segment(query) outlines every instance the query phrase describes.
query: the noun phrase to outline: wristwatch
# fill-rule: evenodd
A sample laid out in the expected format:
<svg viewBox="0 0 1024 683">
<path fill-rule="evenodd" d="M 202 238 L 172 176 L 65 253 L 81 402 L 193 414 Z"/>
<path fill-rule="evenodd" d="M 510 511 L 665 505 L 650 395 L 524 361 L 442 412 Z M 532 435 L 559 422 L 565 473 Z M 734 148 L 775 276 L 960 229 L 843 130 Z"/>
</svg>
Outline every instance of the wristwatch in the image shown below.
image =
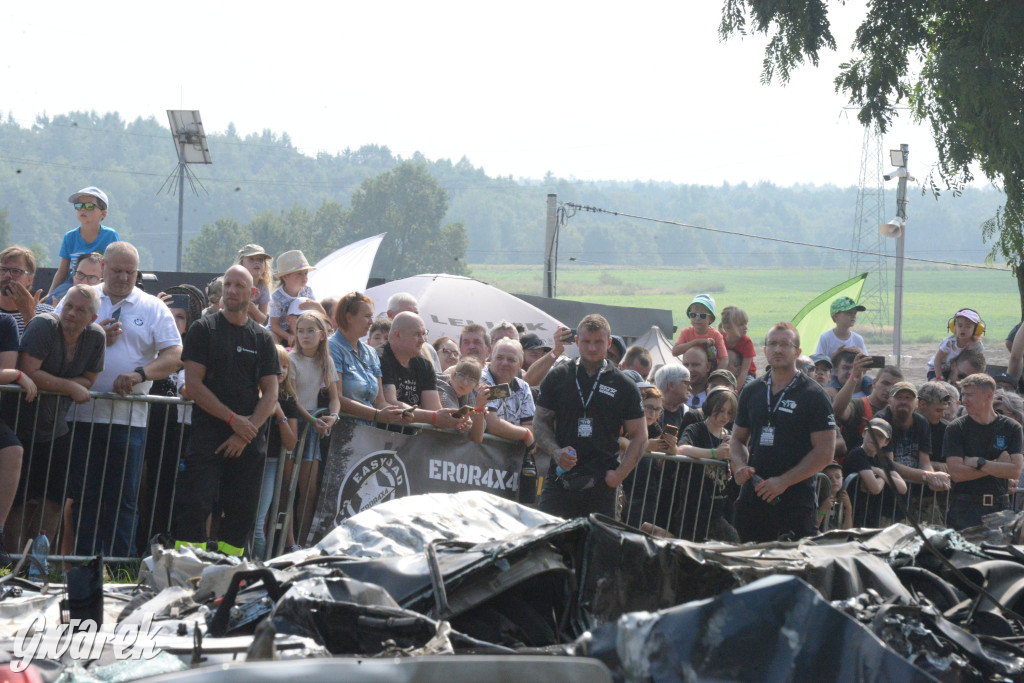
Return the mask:
<svg viewBox="0 0 1024 683">
<path fill-rule="evenodd" d="M 147 381 L 147 377 L 144 366 L 140 366 L 136 368 L 135 367 L 134 372 L 139 374 L 141 377 L 143 382 Z"/>
<path fill-rule="evenodd" d="M 987 460 L 983 457 L 978 457 L 977 461 L 976 470 L 981 470 L 987 462 Z"/>
</svg>

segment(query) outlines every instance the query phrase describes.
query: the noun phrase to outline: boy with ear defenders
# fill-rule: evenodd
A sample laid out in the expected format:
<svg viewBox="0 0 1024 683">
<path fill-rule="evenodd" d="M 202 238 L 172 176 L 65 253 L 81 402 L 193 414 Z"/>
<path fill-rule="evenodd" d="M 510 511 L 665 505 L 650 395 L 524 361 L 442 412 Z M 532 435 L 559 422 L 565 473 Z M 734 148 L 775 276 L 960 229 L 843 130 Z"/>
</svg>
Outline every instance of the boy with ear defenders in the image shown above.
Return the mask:
<svg viewBox="0 0 1024 683">
<path fill-rule="evenodd" d="M 951 362 L 965 350 L 969 349 L 981 352 L 985 351 L 981 340 L 985 330 L 985 323 L 981 320 L 977 311 L 969 308 L 964 308 L 957 311 L 948 323 L 948 329 L 951 334 L 942 341 L 934 355 L 927 365 L 927 379 L 932 380 L 938 376 L 943 377 L 948 373 Z"/>
</svg>

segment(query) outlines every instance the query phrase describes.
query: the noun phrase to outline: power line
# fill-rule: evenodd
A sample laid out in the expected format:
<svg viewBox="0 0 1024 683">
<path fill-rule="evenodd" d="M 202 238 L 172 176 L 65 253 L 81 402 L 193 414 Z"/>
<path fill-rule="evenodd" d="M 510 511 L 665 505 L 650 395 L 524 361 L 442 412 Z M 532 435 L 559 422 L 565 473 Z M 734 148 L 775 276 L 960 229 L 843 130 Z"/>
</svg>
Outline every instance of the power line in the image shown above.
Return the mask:
<svg viewBox="0 0 1024 683">
<path fill-rule="evenodd" d="M 566 206 L 591 213 L 600 213 L 631 218 L 646 221 L 695 229 L 715 233 L 761 240 L 798 246 L 822 249 L 844 253 L 878 256 L 884 258 L 896 258 L 892 255 L 876 252 L 861 252 L 851 249 L 752 234 L 688 224 L 677 221 L 649 217 L 614 211 L 601 208 L 569 203 L 565 203 Z M 1011 268 L 960 263 L 915 257 L 904 256 L 904 260 L 941 265 L 995 271 L 1012 272 Z"/>
</svg>

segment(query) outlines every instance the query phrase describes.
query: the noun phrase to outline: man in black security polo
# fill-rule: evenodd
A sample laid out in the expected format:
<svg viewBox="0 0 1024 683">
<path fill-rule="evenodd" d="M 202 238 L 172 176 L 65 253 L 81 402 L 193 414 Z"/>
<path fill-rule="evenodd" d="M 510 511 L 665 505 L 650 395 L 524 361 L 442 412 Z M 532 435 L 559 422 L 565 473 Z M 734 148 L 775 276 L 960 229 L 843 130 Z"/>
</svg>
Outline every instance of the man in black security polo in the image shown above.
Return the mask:
<svg viewBox="0 0 1024 683">
<path fill-rule="evenodd" d="M 943 449 L 949 474 L 954 482 L 947 515 L 947 525 L 957 530 L 979 525 L 983 516 L 1009 508 L 1008 482 L 1019 478 L 1024 464 L 1024 437 L 1021 426 L 1010 418 L 997 414 L 993 408 L 995 381 L 989 376 L 981 373 L 968 376 L 961 381 L 962 401 L 967 414 L 951 422 L 945 431 Z"/>
<path fill-rule="evenodd" d="M 192 414 L 192 430 L 183 469 L 179 476 L 175 535 L 179 545 L 198 545 L 239 557 L 252 530 L 258 504 L 267 446 L 266 431 L 262 426 L 273 412 L 277 402 L 280 369 L 276 347 L 269 331 L 251 319 L 248 314 L 250 300 L 256 292 L 251 275 L 243 266 L 235 265 L 225 272 L 221 311 L 194 322 L 186 337 L 182 357 L 185 367 L 185 392 L 197 405 Z M 206 521 L 216 501 L 223 512 L 217 542 L 207 542 Z"/>
<path fill-rule="evenodd" d="M 735 479 L 742 487 L 736 507 L 735 526 L 742 540 L 759 542 L 774 541 L 783 536 L 802 538 L 816 533 L 817 524 L 812 478 L 832 460 L 835 446 L 835 421 L 828 396 L 815 381 L 797 369 L 796 360 L 800 353 L 799 334 L 789 322 L 781 322 L 773 326 L 767 335 L 765 350 L 769 368 L 763 377 L 747 385 L 741 392 L 730 447 L 730 460 Z"/>
<path fill-rule="evenodd" d="M 580 356 L 575 362 L 562 364 L 551 370 L 542 382 L 534 418 L 535 439 L 539 450 L 551 458 L 539 505 L 542 511 L 568 518 L 598 513 L 614 517 L 616 489 L 639 462 L 647 436 L 643 407 L 636 386 L 606 358 L 611 339 L 610 326 L 604 317 L 594 314 L 585 317 L 578 326 L 577 340 Z M 618 438 L 624 426 L 630 442 L 620 464 L 618 457 Z"/>
</svg>

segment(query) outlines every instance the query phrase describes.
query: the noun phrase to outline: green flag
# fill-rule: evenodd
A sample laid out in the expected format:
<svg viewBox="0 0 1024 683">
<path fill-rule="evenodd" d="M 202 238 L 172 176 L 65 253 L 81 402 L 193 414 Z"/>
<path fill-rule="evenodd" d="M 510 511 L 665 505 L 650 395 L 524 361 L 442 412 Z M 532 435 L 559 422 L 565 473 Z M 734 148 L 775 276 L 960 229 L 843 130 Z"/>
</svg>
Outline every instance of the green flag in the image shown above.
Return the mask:
<svg viewBox="0 0 1024 683">
<path fill-rule="evenodd" d="M 796 327 L 801 341 L 801 345 L 807 355 L 812 354 L 820 335 L 834 326 L 831 316 L 830 307 L 832 302 L 839 297 L 845 296 L 858 301 L 868 274 L 865 272 L 837 285 L 817 296 L 800 310 L 792 320 L 792 324 Z"/>
</svg>

